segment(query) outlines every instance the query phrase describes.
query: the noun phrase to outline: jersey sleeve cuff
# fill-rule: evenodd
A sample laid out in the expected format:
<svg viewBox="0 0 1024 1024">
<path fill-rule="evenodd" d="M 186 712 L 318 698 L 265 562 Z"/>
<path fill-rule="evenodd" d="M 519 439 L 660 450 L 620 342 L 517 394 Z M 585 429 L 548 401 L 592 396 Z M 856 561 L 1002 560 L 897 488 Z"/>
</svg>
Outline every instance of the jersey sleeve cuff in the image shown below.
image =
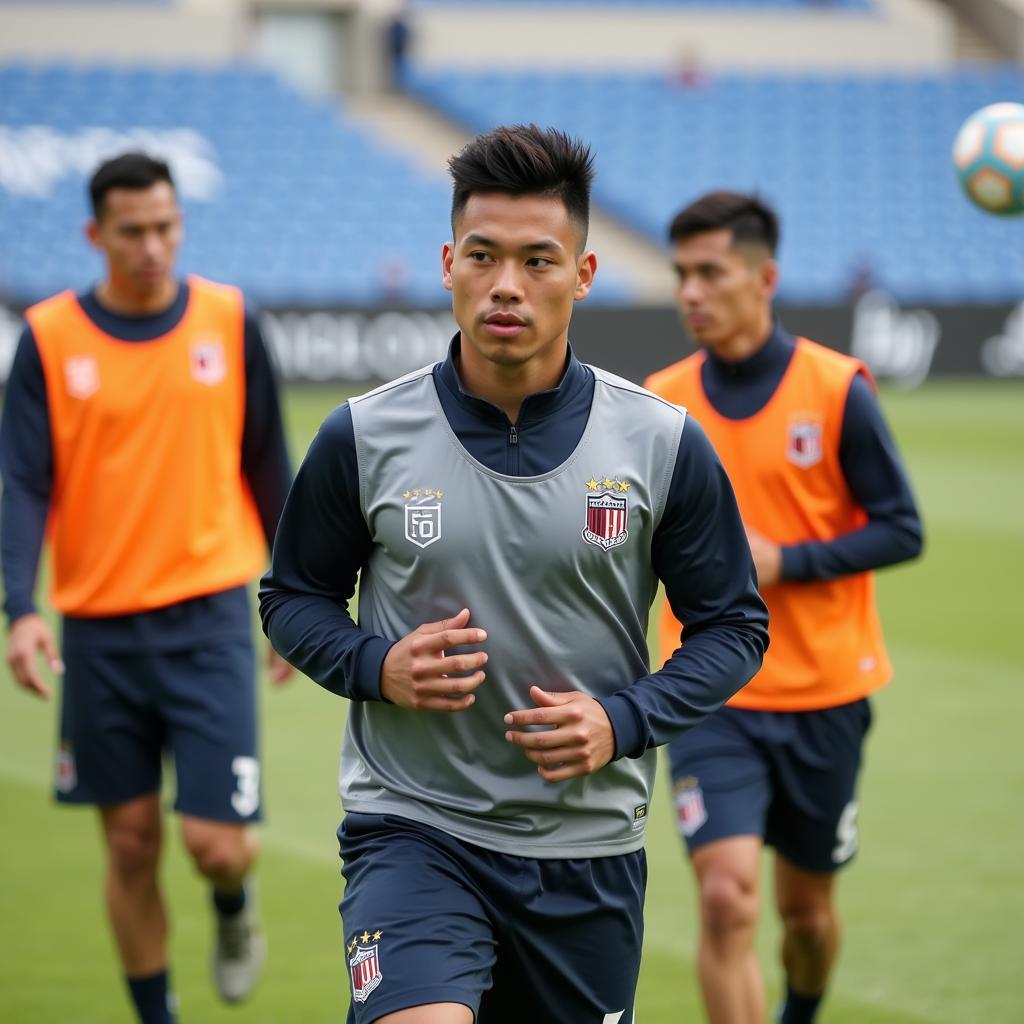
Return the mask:
<svg viewBox="0 0 1024 1024">
<path fill-rule="evenodd" d="M 804 545 L 784 545 L 781 549 L 782 564 L 781 569 L 781 579 L 789 581 L 801 581 L 807 579 L 809 574 L 809 562 L 808 551 Z"/>
<path fill-rule="evenodd" d="M 8 597 L 4 607 L 4 612 L 8 620 L 8 627 L 12 626 L 16 621 L 25 616 L 31 614 L 37 614 L 38 610 L 34 602 L 31 598 L 24 598 Z"/>
<path fill-rule="evenodd" d="M 381 672 L 383 663 L 394 642 L 380 637 L 371 637 L 363 645 L 358 656 L 351 684 L 351 699 L 365 701 L 384 701 L 381 691 Z"/>
<path fill-rule="evenodd" d="M 615 745 L 614 761 L 624 757 L 638 757 L 646 751 L 646 744 L 643 740 L 643 731 L 636 711 L 631 702 L 616 694 L 601 698 L 596 698 L 607 714 L 612 728 Z"/>
</svg>

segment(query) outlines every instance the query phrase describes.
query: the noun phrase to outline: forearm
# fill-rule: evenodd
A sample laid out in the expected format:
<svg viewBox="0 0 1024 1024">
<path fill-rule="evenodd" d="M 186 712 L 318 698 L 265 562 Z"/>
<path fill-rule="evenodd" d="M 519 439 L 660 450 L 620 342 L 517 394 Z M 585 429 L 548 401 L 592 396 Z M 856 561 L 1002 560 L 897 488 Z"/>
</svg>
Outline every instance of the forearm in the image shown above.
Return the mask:
<svg viewBox="0 0 1024 1024">
<path fill-rule="evenodd" d="M 266 578 L 259 594 L 259 606 L 264 629 L 274 649 L 289 662 L 320 685 L 334 693 L 355 700 L 381 700 L 380 673 L 384 658 L 393 642 L 364 631 L 354 622 L 345 607 L 323 596 L 297 593 L 277 588 Z"/>
<path fill-rule="evenodd" d="M 923 539 L 920 521 L 914 514 L 905 514 L 884 520 L 871 521 L 861 528 L 842 535 L 830 541 L 816 541 L 782 547 L 782 580 L 798 582 L 822 581 L 873 570 L 900 563 L 917 557 L 922 549 Z"/>
<path fill-rule="evenodd" d="M 759 622 L 708 627 L 687 638 L 685 643 L 659 671 L 643 677 L 614 695 L 600 700 L 611 720 L 616 742 L 615 757 L 638 757 L 650 748 L 664 744 L 716 711 L 752 678 L 760 668 L 768 636 Z"/>
</svg>

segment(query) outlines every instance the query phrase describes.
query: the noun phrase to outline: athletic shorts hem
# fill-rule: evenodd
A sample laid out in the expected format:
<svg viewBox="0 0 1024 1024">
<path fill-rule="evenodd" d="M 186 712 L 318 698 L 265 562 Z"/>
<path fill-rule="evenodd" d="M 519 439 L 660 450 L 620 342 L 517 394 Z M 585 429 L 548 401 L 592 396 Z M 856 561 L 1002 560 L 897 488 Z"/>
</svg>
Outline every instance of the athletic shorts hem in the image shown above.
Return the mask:
<svg viewBox="0 0 1024 1024">
<path fill-rule="evenodd" d="M 812 863 L 810 858 L 794 856 L 788 851 L 766 842 L 766 846 L 770 846 L 777 854 L 798 869 L 811 874 L 828 875 L 836 875 L 854 862 L 857 856 L 856 852 L 840 863 L 832 861 Z"/>
<path fill-rule="evenodd" d="M 263 821 L 263 814 L 261 809 L 244 818 L 234 814 L 212 811 L 208 808 L 195 808 L 185 806 L 176 800 L 172 807 L 176 814 L 220 823 L 242 825 L 257 824 Z"/>
<path fill-rule="evenodd" d="M 762 833 L 746 829 L 738 829 L 734 831 L 727 831 L 720 834 L 713 833 L 706 836 L 696 835 L 689 837 L 685 837 L 686 846 L 691 856 L 696 850 L 714 842 L 725 841 L 738 838 L 754 838 L 758 840 L 764 845 L 768 845 Z"/>
<path fill-rule="evenodd" d="M 102 808 L 118 806 L 146 796 L 160 794 L 159 784 L 156 788 L 149 787 L 134 791 L 109 796 L 105 794 L 99 796 L 81 792 L 77 789 L 68 793 L 56 789 L 54 795 L 57 803 L 68 806 L 94 806 Z"/>
<path fill-rule="evenodd" d="M 361 1004 L 352 999 L 351 1006 L 354 1013 L 368 1024 L 390 1014 L 414 1007 L 438 1003 L 458 1003 L 469 1007 L 474 1015 L 474 1020 L 478 1016 L 482 992 L 475 992 L 449 985 L 436 985 L 432 986 L 412 988 L 371 995 L 369 1001 Z"/>
</svg>

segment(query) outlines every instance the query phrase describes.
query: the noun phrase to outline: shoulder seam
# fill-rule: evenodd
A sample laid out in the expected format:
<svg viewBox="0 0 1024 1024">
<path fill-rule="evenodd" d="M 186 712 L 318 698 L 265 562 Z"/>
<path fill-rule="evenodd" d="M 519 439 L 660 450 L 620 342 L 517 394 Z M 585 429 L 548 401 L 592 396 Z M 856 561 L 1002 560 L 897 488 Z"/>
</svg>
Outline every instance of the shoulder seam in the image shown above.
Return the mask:
<svg viewBox="0 0 1024 1024">
<path fill-rule="evenodd" d="M 358 403 L 387 394 L 391 391 L 403 386 L 422 380 L 424 377 L 432 375 L 436 363 L 410 372 L 410 373 L 379 386 L 363 394 L 351 397 L 347 401 L 351 408 L 354 403 Z"/>
<path fill-rule="evenodd" d="M 627 387 L 605 377 L 595 377 L 597 381 L 611 388 L 638 395 L 639 397 L 651 399 L 678 414 L 685 415 L 687 411 L 685 407 L 671 402 L 659 395 L 639 385 L 631 385 Z"/>
</svg>

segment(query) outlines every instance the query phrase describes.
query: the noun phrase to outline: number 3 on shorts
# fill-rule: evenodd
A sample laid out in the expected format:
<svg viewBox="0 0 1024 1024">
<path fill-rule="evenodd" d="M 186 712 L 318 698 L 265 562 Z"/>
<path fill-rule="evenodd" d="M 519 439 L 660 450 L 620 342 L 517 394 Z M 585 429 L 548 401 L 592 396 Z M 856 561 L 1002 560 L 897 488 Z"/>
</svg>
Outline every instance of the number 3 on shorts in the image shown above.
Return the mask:
<svg viewBox="0 0 1024 1024">
<path fill-rule="evenodd" d="M 236 813 L 243 818 L 251 816 L 259 808 L 260 800 L 260 767 L 257 758 L 246 756 L 238 756 L 233 759 L 231 767 L 237 779 L 237 787 L 231 796 L 231 804 Z"/>
<path fill-rule="evenodd" d="M 834 849 L 832 855 L 833 862 L 840 865 L 849 860 L 856 852 L 859 846 L 858 811 L 858 802 L 854 800 L 846 805 L 840 817 L 836 832 L 837 844 Z"/>
</svg>

